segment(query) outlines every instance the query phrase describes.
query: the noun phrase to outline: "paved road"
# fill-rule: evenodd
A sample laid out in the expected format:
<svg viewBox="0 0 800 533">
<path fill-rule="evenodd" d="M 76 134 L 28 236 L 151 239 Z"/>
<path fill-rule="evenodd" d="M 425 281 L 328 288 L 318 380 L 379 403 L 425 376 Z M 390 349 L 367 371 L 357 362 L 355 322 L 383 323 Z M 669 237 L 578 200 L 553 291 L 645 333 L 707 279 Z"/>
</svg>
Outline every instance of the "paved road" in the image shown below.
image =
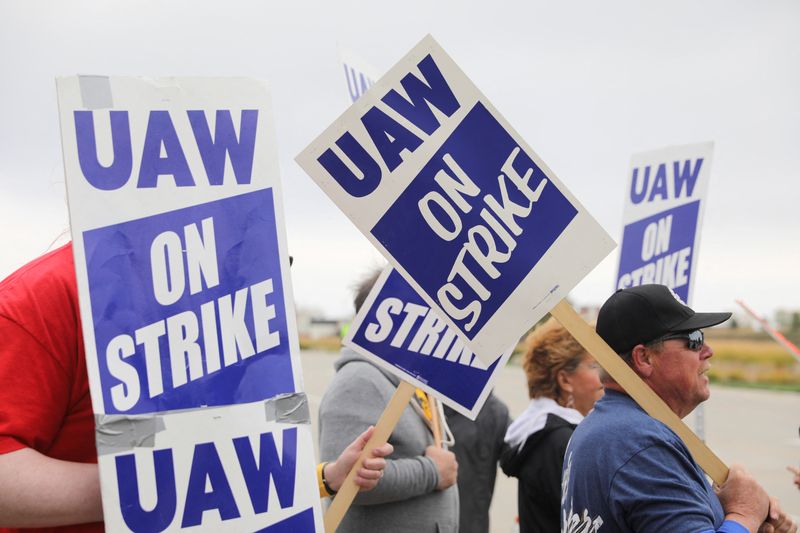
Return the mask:
<svg viewBox="0 0 800 533">
<path fill-rule="evenodd" d="M 740 462 L 763 484 L 770 494 L 779 498 L 786 510 L 800 517 L 800 493 L 791 482 L 791 477 L 784 467 L 790 464 L 800 465 L 800 438 L 797 433 L 800 422 L 800 394 L 796 393 L 747 390 L 713 386 L 711 399 L 705 404 L 706 436 L 709 447 L 727 463 Z M 306 390 L 309 397 L 316 443 L 316 421 L 321 395 L 334 373 L 332 364 L 338 355 L 328 352 L 304 351 L 302 355 L 303 372 Z M 512 531 L 516 513 L 516 480 L 499 472 L 491 510 L 491 532 L 504 533 Z M 528 402 L 524 375 L 520 367 L 509 366 L 500 374 L 495 391 L 498 397 L 506 402 L 513 418 L 524 410 Z M 685 421 L 693 428 L 692 414 Z"/>
</svg>

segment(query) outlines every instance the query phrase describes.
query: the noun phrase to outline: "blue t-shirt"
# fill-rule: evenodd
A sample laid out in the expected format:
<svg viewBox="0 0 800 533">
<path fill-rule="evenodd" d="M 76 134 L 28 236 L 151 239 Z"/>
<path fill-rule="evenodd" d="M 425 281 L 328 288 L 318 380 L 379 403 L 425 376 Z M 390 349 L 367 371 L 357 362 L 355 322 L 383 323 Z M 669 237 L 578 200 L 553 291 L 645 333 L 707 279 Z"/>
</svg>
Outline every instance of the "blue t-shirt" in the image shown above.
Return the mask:
<svg viewBox="0 0 800 533">
<path fill-rule="evenodd" d="M 627 395 L 608 389 L 589 416 L 578 425 L 567 448 L 562 476 L 561 521 L 562 532 L 652 532 L 675 531 L 694 533 L 719 531 L 746 532 L 744 527 L 734 521 L 725 521 L 722 507 L 706 478 L 681 439 L 664 424 L 648 415 Z"/>
</svg>

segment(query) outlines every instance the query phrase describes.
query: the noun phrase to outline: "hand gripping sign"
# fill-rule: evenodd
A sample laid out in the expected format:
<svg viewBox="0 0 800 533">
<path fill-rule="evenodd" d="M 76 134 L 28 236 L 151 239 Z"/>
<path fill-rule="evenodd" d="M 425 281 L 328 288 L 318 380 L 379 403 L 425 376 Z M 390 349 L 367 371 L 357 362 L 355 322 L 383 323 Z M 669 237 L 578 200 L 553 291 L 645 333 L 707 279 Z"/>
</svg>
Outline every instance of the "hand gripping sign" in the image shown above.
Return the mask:
<svg viewBox="0 0 800 533">
<path fill-rule="evenodd" d="M 259 82 L 241 79 L 148 79 L 87 77 L 59 78 L 58 89 L 63 149 L 83 330 L 93 406 L 95 410 L 104 517 L 109 530 L 156 531 L 169 530 L 321 530 L 321 513 L 316 492 L 313 449 L 298 357 L 299 350 L 291 293 L 275 144 L 266 88 Z"/>
<path fill-rule="evenodd" d="M 473 352 L 482 357 L 499 355 L 553 306 L 613 248 L 612 240 L 430 36 L 425 38 L 296 158 L 298 162 L 449 326 L 460 332 Z"/>
</svg>

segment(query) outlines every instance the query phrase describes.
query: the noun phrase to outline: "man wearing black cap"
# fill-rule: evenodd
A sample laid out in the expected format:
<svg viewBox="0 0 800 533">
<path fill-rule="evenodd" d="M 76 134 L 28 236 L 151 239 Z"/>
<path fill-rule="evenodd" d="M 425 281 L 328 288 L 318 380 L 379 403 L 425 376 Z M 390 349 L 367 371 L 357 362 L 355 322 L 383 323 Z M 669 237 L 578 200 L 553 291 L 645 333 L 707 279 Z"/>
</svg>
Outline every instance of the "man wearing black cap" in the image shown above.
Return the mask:
<svg viewBox="0 0 800 533">
<path fill-rule="evenodd" d="M 718 532 L 739 533 L 760 531 L 797 532 L 797 526 L 741 467 L 732 467 L 727 481 L 714 491 L 680 438 L 664 424 L 646 414 L 607 373 L 603 378 L 607 394 L 595 405 L 595 409 L 576 429 L 566 451 L 562 483 L 562 532 L 624 532 L 643 531 Z M 702 328 L 716 325 L 730 318 L 731 313 L 697 313 L 682 303 L 675 293 L 663 285 L 644 285 L 618 291 L 607 300 L 598 316 L 596 331 L 679 417 L 684 417 L 710 396 L 707 373 L 713 352 L 704 341 Z"/>
</svg>

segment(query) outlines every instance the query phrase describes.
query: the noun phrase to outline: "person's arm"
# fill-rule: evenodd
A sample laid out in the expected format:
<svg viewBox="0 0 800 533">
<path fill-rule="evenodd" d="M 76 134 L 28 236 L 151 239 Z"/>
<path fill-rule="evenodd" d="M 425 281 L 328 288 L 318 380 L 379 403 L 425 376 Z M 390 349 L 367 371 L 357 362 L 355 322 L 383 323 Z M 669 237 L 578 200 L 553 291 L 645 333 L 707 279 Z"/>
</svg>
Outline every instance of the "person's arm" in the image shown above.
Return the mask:
<svg viewBox="0 0 800 533">
<path fill-rule="evenodd" d="M 354 437 L 378 421 L 393 392 L 379 388 L 375 383 L 382 383 L 386 379 L 379 370 L 366 363 L 350 363 L 337 373 L 320 406 L 319 419 L 320 460 L 333 460 L 340 455 Z M 354 500 L 353 505 L 371 505 L 403 500 L 435 491 L 439 480 L 436 462 L 423 455 L 412 457 L 387 459 L 383 477 L 373 490 L 359 493 Z M 357 365 L 357 372 L 348 369 L 352 365 Z"/>
<path fill-rule="evenodd" d="M 670 530 L 700 533 L 743 533 L 747 531 L 756 532 L 767 515 L 768 497 L 761 487 L 739 467 L 733 466 L 728 479 L 717 494 L 725 517 L 723 523 L 716 529 L 714 512 L 707 499 L 717 497 L 708 493 L 708 487 L 704 477 L 698 473 L 688 454 L 667 441 L 647 447 L 630 459 L 617 473 L 612 483 L 609 499 L 614 501 L 623 516 L 616 517 L 635 531 L 665 531 Z"/>
<path fill-rule="evenodd" d="M 322 463 L 318 466 L 318 470 L 320 497 L 327 497 L 336 493 L 339 489 L 371 437 L 374 431 L 374 426 L 370 426 L 367 430 L 357 437 L 342 453 L 334 462 Z M 374 488 L 382 476 L 387 462 L 384 458 L 393 453 L 393 447 L 390 443 L 386 443 L 381 446 L 374 448 L 370 457 L 366 458 L 359 469 L 354 480 L 360 491 L 368 491 Z M 329 493 L 328 488 L 334 491 Z"/>
<path fill-rule="evenodd" d="M 92 463 L 69 462 L 50 458 L 36 450 L 49 449 L 61 430 L 70 400 L 70 388 L 74 380 L 64 362 L 77 357 L 77 347 L 62 339 L 65 344 L 65 351 L 74 350 L 60 359 L 46 350 L 36 335 L 30 333 L 16 322 L 4 316 L 0 316 L 0 388 L 0 527 L 42 527 L 75 524 L 102 520 L 98 466 Z"/>
<path fill-rule="evenodd" d="M 430 445 L 425 450 L 425 457 L 433 461 L 436 467 L 438 476 L 436 490 L 445 490 L 457 483 L 458 465 L 455 453 L 440 446 Z"/>
<path fill-rule="evenodd" d="M 103 521 L 99 479 L 98 465 L 62 461 L 50 458 L 29 448 L 23 448 L 15 451 L 0 455 L 0 527 L 49 527 Z"/>
<path fill-rule="evenodd" d="M 373 505 L 401 501 L 429 493 L 435 490 L 438 479 L 434 463 L 429 459 L 423 456 L 418 457 L 388 460 L 384 476 L 374 490 L 364 493 L 358 493 L 353 503 L 357 505 Z"/>
</svg>

